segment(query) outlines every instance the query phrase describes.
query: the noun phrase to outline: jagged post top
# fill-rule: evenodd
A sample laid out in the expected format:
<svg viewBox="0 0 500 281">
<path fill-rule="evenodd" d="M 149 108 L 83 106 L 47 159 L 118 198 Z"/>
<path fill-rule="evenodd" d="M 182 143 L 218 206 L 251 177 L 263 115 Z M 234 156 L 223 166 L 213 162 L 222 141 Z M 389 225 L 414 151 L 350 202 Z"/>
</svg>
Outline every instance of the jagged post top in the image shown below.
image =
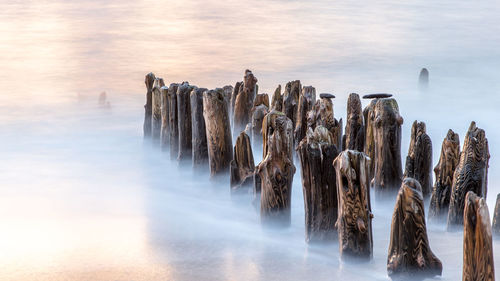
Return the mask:
<svg viewBox="0 0 500 281">
<path fill-rule="evenodd" d="M 150 73 L 148 73 L 145 77 L 145 82 L 147 89 L 147 90 L 151 90 L 156 77 L 155 76 L 151 71 Z"/>
<path fill-rule="evenodd" d="M 375 99 L 384 98 L 388 98 L 393 96 L 392 94 L 384 93 L 377 93 L 373 94 L 368 94 L 363 96 L 363 99 Z"/>
</svg>

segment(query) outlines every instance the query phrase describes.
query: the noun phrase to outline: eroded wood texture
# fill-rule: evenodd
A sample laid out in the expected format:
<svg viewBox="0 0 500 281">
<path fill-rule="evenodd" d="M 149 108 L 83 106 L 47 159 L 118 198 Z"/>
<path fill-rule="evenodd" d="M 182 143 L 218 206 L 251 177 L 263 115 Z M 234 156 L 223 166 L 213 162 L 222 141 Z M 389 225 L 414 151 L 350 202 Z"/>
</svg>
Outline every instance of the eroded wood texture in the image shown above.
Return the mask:
<svg viewBox="0 0 500 281">
<path fill-rule="evenodd" d="M 498 236 L 496 237 L 500 236 L 500 194 L 498 194 L 496 199 L 496 203 L 495 205 L 493 221 L 492 225 L 493 235 Z"/>
<path fill-rule="evenodd" d="M 232 151 L 232 140 L 227 106 L 224 97 L 223 90 L 219 88 L 218 89 L 205 91 L 203 95 L 203 114 L 205 122 L 206 130 L 209 159 L 209 165 L 212 179 L 213 177 L 229 173 L 230 162 L 233 158 Z"/>
<path fill-rule="evenodd" d="M 421 185 L 422 191 L 424 198 L 428 198 L 432 189 L 432 143 L 430 138 L 426 132 L 426 126 L 424 122 L 420 122 L 414 121 L 411 131 L 410 144 L 408 154 L 406 158 L 404 177 L 408 177 L 416 179 Z"/>
<path fill-rule="evenodd" d="M 488 208 L 484 198 L 478 196 L 472 191 L 468 191 L 465 199 L 464 216 L 463 265 L 462 281 L 491 281 L 495 280 L 493 253 L 492 242 L 492 233 Z"/>
<path fill-rule="evenodd" d="M 169 145 L 169 132 L 168 128 L 169 120 L 169 114 L 168 91 L 168 87 L 163 85 L 160 89 L 161 95 L 161 135 L 160 146 L 162 151 L 168 151 Z"/>
<path fill-rule="evenodd" d="M 292 121 L 282 113 L 272 110 L 264 119 L 263 125 L 264 151 L 265 156 L 263 160 L 257 167 L 256 171 L 261 179 L 261 197 L 260 206 L 261 222 L 264 224 L 270 224 L 284 226 L 290 226 L 290 221 L 291 189 L 295 167 L 292 160 L 293 134 L 293 128 Z"/>
<path fill-rule="evenodd" d="M 333 160 L 337 157 L 338 152 L 331 134 L 326 128 L 320 125 L 316 127 L 314 131 L 309 127 L 307 135 L 298 145 L 297 150 L 300 161 L 305 213 L 305 235 L 306 242 L 319 242 L 330 241 L 336 238 L 337 232 L 335 225 L 338 213 L 336 181 L 336 176 L 334 172 Z"/>
<path fill-rule="evenodd" d="M 243 84 L 240 85 L 238 93 L 235 100 L 234 119 L 233 132 L 236 137 L 239 133 L 245 129 L 247 125 L 251 120 L 251 111 L 256 94 L 256 87 L 257 79 L 250 70 L 246 70 L 245 73 Z"/>
<path fill-rule="evenodd" d="M 459 135 L 454 132 L 450 129 L 444 139 L 442 144 L 439 162 L 434 168 L 435 178 L 435 183 L 431 195 L 428 219 L 438 221 L 445 220 L 448 212 L 451 194 L 452 184 L 454 172 L 459 163 L 460 153 L 460 146 Z"/>
<path fill-rule="evenodd" d="M 349 96 L 347 104 L 347 118 L 345 132 L 345 145 L 342 149 L 348 149 L 352 150 L 363 151 L 364 147 L 364 131 L 363 114 L 362 110 L 361 101 L 358 94 L 352 92 Z"/>
<path fill-rule="evenodd" d="M 170 155 L 170 159 L 176 159 L 178 155 L 179 142 L 178 133 L 178 120 L 177 97 L 177 92 L 179 84 L 175 83 L 171 83 L 168 89 L 169 113 L 169 133 Z"/>
<path fill-rule="evenodd" d="M 230 172 L 230 185 L 232 193 L 240 192 L 247 193 L 253 188 L 254 184 L 254 176 L 255 166 L 254 162 L 252 149 L 250 141 L 250 137 L 247 135 L 245 131 L 242 131 L 238 137 L 235 144 L 234 148 L 233 159 L 230 164 L 231 167 Z"/>
<path fill-rule="evenodd" d="M 401 184 L 402 179 L 401 148 L 401 127 L 403 120 L 399 113 L 399 108 L 395 99 L 391 98 L 383 98 L 376 101 L 373 114 L 374 145 L 375 149 L 374 159 L 375 163 L 374 168 L 374 175 L 373 184 L 377 197 L 384 197 L 383 194 L 389 192 L 397 192 Z"/>
<path fill-rule="evenodd" d="M 394 212 L 392 217 L 390 241 L 387 263 L 387 268 L 389 277 L 394 280 L 401 280 L 430 278 L 437 275 L 441 275 L 442 269 L 442 262 L 435 256 L 430 247 L 427 234 L 425 218 L 423 197 L 420 184 L 417 180 L 410 178 L 405 178 L 398 193 Z"/>
<path fill-rule="evenodd" d="M 338 151 L 342 151 L 342 118 L 338 121 L 334 118 L 333 103 L 330 98 L 323 97 L 316 101 L 312 109 L 308 112 L 307 117 L 307 126 L 313 129 L 317 126 L 321 125 L 327 128 L 332 134 L 334 139 L 334 143 L 336 146 Z"/>
<path fill-rule="evenodd" d="M 339 210 L 337 222 L 340 254 L 342 259 L 348 259 L 352 258 L 363 259 L 371 259 L 373 251 L 372 218 L 369 184 L 369 175 L 368 171 L 370 159 L 364 153 L 353 150 L 345 150 L 339 154 L 333 163 L 336 175 L 338 199 L 338 206 Z"/>
<path fill-rule="evenodd" d="M 288 82 L 285 86 L 283 97 L 283 111 L 288 118 L 292 121 L 293 128 L 295 128 L 297 117 L 297 111 L 300 94 L 302 87 L 299 79 L 294 81 Z"/>
<path fill-rule="evenodd" d="M 372 160 L 370 166 L 370 172 L 373 178 L 374 173 L 375 157 L 375 149 L 374 128 L 373 124 L 374 118 L 374 112 L 376 101 L 378 100 L 374 99 L 370 101 L 369 105 L 366 106 L 363 111 L 364 125 L 364 147 L 363 152 Z"/>
<path fill-rule="evenodd" d="M 262 93 L 264 94 L 257 94 L 254 100 L 253 107 L 254 107 L 261 105 L 265 105 L 268 109 L 269 107 L 269 95 L 266 93 Z"/>
<path fill-rule="evenodd" d="M 190 95 L 194 87 L 188 83 L 184 83 L 179 86 L 177 93 L 178 122 L 179 138 L 179 147 L 177 159 L 179 161 L 191 161 L 192 157 L 192 129 L 191 116 Z"/>
<path fill-rule="evenodd" d="M 203 93 L 208 90 L 205 88 L 195 88 L 191 91 L 190 98 L 191 113 L 192 133 L 192 160 L 193 168 L 197 169 L 201 169 L 208 168 L 208 152 L 206 130 L 205 121 L 203 115 Z"/>
<path fill-rule="evenodd" d="M 272 97 L 271 104 L 271 110 L 281 111 L 282 113 L 283 109 L 283 96 L 281 93 L 281 85 L 278 85 Z"/>
<path fill-rule="evenodd" d="M 297 118 L 295 126 L 294 137 L 295 144 L 298 145 L 303 138 L 305 137 L 307 129 L 307 114 L 313 107 L 316 100 L 316 91 L 314 87 L 310 86 L 304 86 L 299 97 L 297 112 Z"/>
<path fill-rule="evenodd" d="M 270 112 L 268 108 L 265 104 L 261 104 L 256 106 L 252 109 L 252 114 L 251 133 L 252 137 L 251 140 L 254 147 L 258 149 L 259 153 L 262 148 L 263 142 L 262 126 L 264 117 Z"/>
<path fill-rule="evenodd" d="M 145 84 L 147 89 L 146 98 L 146 104 L 144 105 L 145 111 L 145 117 L 143 127 L 144 137 L 146 138 L 150 138 L 152 133 L 152 92 L 153 84 L 155 80 L 155 75 L 152 73 L 148 73 L 145 77 Z"/>
<path fill-rule="evenodd" d="M 152 95 L 152 138 L 154 142 L 159 144 L 161 135 L 161 124 L 162 120 L 161 111 L 161 93 L 160 88 L 164 86 L 164 82 L 162 78 L 156 77 L 153 84 Z"/>
<path fill-rule="evenodd" d="M 462 151 L 460 155 L 460 161 L 455 171 L 452 186 L 450 202 L 447 221 L 449 231 L 454 228 L 463 224 L 463 218 L 466 193 L 472 191 L 478 196 L 486 198 L 487 194 L 487 176 L 489 157 L 488 141 L 484 131 L 476 126 L 475 122 L 472 122 L 465 137 Z"/>
</svg>

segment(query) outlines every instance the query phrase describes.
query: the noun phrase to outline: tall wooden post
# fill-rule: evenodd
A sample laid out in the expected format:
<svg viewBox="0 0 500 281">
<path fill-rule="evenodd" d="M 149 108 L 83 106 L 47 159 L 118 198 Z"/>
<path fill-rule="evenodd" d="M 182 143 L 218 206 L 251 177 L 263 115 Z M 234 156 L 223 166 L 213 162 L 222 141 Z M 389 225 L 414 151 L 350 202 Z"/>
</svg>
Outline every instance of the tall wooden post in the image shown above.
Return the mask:
<svg viewBox="0 0 500 281">
<path fill-rule="evenodd" d="M 164 82 L 162 78 L 156 77 L 153 84 L 152 95 L 152 138 L 154 142 L 159 144 L 161 135 L 161 93 L 160 88 L 164 86 Z"/>
<path fill-rule="evenodd" d="M 181 84 L 178 88 L 177 93 L 177 102 L 178 120 L 179 142 L 179 146 L 177 160 L 182 161 L 190 161 L 192 158 L 192 132 L 191 115 L 190 96 L 191 92 L 195 87 L 186 82 Z"/>
<path fill-rule="evenodd" d="M 292 121 L 293 128 L 295 128 L 297 117 L 297 111 L 300 93 L 302 89 L 301 85 L 300 80 L 297 80 L 286 83 L 285 90 L 283 96 L 283 111 L 288 118 Z"/>
<path fill-rule="evenodd" d="M 169 145 L 169 112 L 168 91 L 168 87 L 164 86 L 163 85 L 160 89 L 161 95 L 161 137 L 160 146 L 162 151 L 168 151 Z"/>
<path fill-rule="evenodd" d="M 283 110 L 283 96 L 281 93 L 281 85 L 278 85 L 272 97 L 270 110 L 274 110 L 282 112 Z"/>
<path fill-rule="evenodd" d="M 179 84 L 175 83 L 171 83 L 168 90 L 169 112 L 169 133 L 170 155 L 170 159 L 176 159 L 178 154 L 178 119 L 177 96 L 177 92 Z"/>
<path fill-rule="evenodd" d="M 347 104 L 347 118 L 345 130 L 345 145 L 344 149 L 356 150 L 362 152 L 364 148 L 364 129 L 362 109 L 361 105 L 361 101 L 358 94 L 352 92 L 349 96 Z"/>
<path fill-rule="evenodd" d="M 145 77 L 145 82 L 147 90 L 146 97 L 146 104 L 144 105 L 145 111 L 145 116 L 143 128 L 144 134 L 144 138 L 150 138 L 152 133 L 152 92 L 153 84 L 155 80 L 155 75 L 152 73 L 148 73 Z"/>
<path fill-rule="evenodd" d="M 310 86 L 304 86 L 299 97 L 297 112 L 297 118 L 294 133 L 294 139 L 295 145 L 298 145 L 303 138 L 305 137 L 307 129 L 307 114 L 313 107 L 315 103 L 316 99 L 316 91 L 314 87 Z"/>
<path fill-rule="evenodd" d="M 432 186 L 432 143 L 430 138 L 426 132 L 426 126 L 424 122 L 420 122 L 414 121 L 411 132 L 410 144 L 405 167 L 404 177 L 408 177 L 416 179 L 421 185 L 422 191 L 424 198 L 428 198 L 431 192 Z"/>
<path fill-rule="evenodd" d="M 246 70 L 243 83 L 240 87 L 235 101 L 234 118 L 234 128 L 233 133 L 236 137 L 242 131 L 246 128 L 247 124 L 251 122 L 251 111 L 256 94 L 256 86 L 257 80 L 250 70 Z"/>
</svg>

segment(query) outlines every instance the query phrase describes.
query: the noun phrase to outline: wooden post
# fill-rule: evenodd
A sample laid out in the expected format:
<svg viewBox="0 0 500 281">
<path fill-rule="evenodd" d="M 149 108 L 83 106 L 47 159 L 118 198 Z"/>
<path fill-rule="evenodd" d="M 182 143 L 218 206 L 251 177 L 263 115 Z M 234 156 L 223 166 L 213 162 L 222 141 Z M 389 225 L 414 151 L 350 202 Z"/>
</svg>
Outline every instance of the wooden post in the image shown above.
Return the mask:
<svg viewBox="0 0 500 281">
<path fill-rule="evenodd" d="M 252 143 L 255 147 L 259 148 L 258 151 L 260 151 L 262 147 L 263 142 L 262 131 L 262 125 L 264 118 L 269 112 L 269 111 L 268 107 L 264 104 L 259 104 L 261 105 L 255 106 L 252 110 L 252 123 L 251 127 Z"/>
<path fill-rule="evenodd" d="M 464 216 L 463 255 L 463 268 L 462 281 L 494 281 L 495 279 L 492 239 L 489 211 L 484 198 L 478 196 L 472 191 L 468 191 L 465 199 Z"/>
<path fill-rule="evenodd" d="M 283 110 L 283 96 L 281 93 L 281 85 L 278 85 L 272 97 L 271 106 L 270 110 L 274 110 L 282 112 Z"/>
<path fill-rule="evenodd" d="M 342 151 L 342 118 L 338 122 L 334 117 L 333 104 L 331 99 L 336 97 L 334 95 L 325 93 L 320 94 L 320 99 L 316 101 L 312 109 L 308 112 L 307 117 L 307 126 L 313 129 L 317 126 L 321 125 L 327 128 L 332 134 L 334 139 L 334 143 L 336 146 L 338 151 Z"/>
<path fill-rule="evenodd" d="M 310 86 L 304 86 L 299 97 L 297 112 L 297 118 L 294 133 L 294 142 L 297 146 L 304 137 L 305 137 L 307 129 L 307 114 L 313 107 L 315 103 L 316 99 L 316 91 L 314 87 Z"/>
<path fill-rule="evenodd" d="M 429 72 L 426 68 L 422 68 L 420 73 L 419 76 L 419 86 L 421 90 L 423 90 L 427 89 L 429 82 Z"/>
<path fill-rule="evenodd" d="M 161 95 L 161 137 L 160 146 L 162 151 L 167 151 L 169 147 L 169 113 L 168 91 L 168 87 L 164 86 L 163 85 L 160 89 Z"/>
<path fill-rule="evenodd" d="M 286 83 L 285 90 L 283 96 L 283 111 L 287 117 L 291 119 L 293 128 L 295 128 L 297 117 L 297 111 L 300 93 L 302 89 L 301 85 L 300 80 L 297 80 Z"/>
<path fill-rule="evenodd" d="M 373 114 L 374 118 L 373 123 L 375 151 L 374 159 L 375 163 L 374 170 L 374 177 L 373 184 L 377 197 L 382 198 L 384 193 L 397 192 L 402 180 L 401 147 L 401 126 L 403 123 L 403 119 L 400 115 L 398 105 L 395 99 L 391 98 L 379 98 L 375 105 Z"/>
<path fill-rule="evenodd" d="M 388 274 L 391 279 L 402 280 L 413 278 L 421 279 L 433 277 L 442 273 L 442 263 L 433 253 L 430 247 L 427 235 L 423 197 L 420 184 L 417 180 L 410 178 L 405 178 L 398 193 L 393 215 L 392 218 L 389 250 L 387 262 L 387 266 Z"/>
<path fill-rule="evenodd" d="M 148 73 L 145 77 L 145 82 L 147 90 L 146 97 L 146 104 L 144 105 L 145 111 L 145 116 L 143 128 L 144 134 L 144 138 L 150 138 L 152 133 L 152 92 L 153 84 L 155 80 L 155 75 L 152 73 Z"/>
<path fill-rule="evenodd" d="M 239 88 L 238 95 L 236 96 L 234 114 L 234 128 L 233 133 L 236 137 L 242 131 L 246 128 L 247 124 L 251 122 L 251 111 L 256 94 L 256 86 L 257 80 L 250 70 L 246 70 L 243 83 Z"/>
<path fill-rule="evenodd" d="M 156 77 L 153 84 L 152 95 L 152 138 L 155 143 L 159 143 L 161 135 L 161 124 L 162 120 L 161 111 L 161 93 L 160 88 L 164 86 L 164 82 L 162 78 Z"/>
<path fill-rule="evenodd" d="M 232 151 L 232 140 L 227 106 L 224 97 L 223 90 L 219 88 L 218 89 L 205 91 L 203 95 L 203 113 L 206 129 L 207 141 L 211 178 L 221 175 L 225 175 L 229 172 L 230 162 L 233 158 Z"/>
<path fill-rule="evenodd" d="M 228 112 L 230 112 L 231 106 L 231 102 L 233 91 L 233 86 L 229 85 L 227 85 L 222 88 L 223 89 L 224 97 L 226 103 L 227 109 L 228 107 Z"/>
<path fill-rule="evenodd" d="M 234 148 L 233 159 L 230 164 L 231 167 L 230 172 L 230 185 L 232 193 L 248 193 L 254 185 L 254 173 L 255 167 L 251 145 L 250 138 L 243 130 L 238 137 L 235 144 Z"/>
<path fill-rule="evenodd" d="M 180 84 L 173 83 L 168 87 L 169 115 L 169 133 L 170 155 L 170 159 L 176 159 L 178 154 L 178 119 L 177 96 L 177 91 Z"/>
<path fill-rule="evenodd" d="M 333 162 L 336 174 L 339 213 L 336 224 L 338 228 L 339 247 L 341 258 L 346 259 L 352 258 L 371 259 L 373 252 L 372 217 L 369 184 L 369 165 L 370 159 L 362 152 L 351 150 L 345 150 L 338 155 Z"/>
<path fill-rule="evenodd" d="M 257 94 L 254 100 L 253 107 L 256 107 L 260 105 L 265 105 L 268 109 L 269 107 L 269 97 L 267 93 L 262 93 L 264 94 Z"/>
<path fill-rule="evenodd" d="M 190 161 L 192 158 L 192 129 L 191 118 L 190 95 L 194 87 L 187 82 L 185 82 L 178 87 L 177 94 L 178 125 L 179 137 L 179 146 L 177 160 L 180 161 Z"/>
<path fill-rule="evenodd" d="M 500 192 L 497 196 L 494 212 L 493 222 L 492 225 L 492 229 L 493 235 L 498 236 L 496 237 L 500 236 Z"/>
<path fill-rule="evenodd" d="M 428 217 L 430 221 L 440 221 L 445 220 L 448 212 L 451 194 L 453 175 L 455 170 L 458 165 L 460 156 L 460 146 L 459 135 L 455 133 L 450 128 L 442 144 L 439 162 L 434 168 L 435 176 L 436 177 L 430 201 L 429 213 Z"/>
<path fill-rule="evenodd" d="M 292 159 L 293 135 L 293 126 L 291 120 L 282 113 L 272 110 L 264 119 L 263 126 L 264 150 L 265 155 L 264 159 L 257 167 L 256 171 L 259 175 L 261 179 L 261 204 L 260 208 L 261 220 L 262 224 L 276 224 L 282 226 L 289 226 L 291 222 L 290 219 L 291 192 L 293 177 L 295 170 Z"/>
<path fill-rule="evenodd" d="M 234 116 L 235 104 L 239 91 L 240 86 L 243 84 L 243 81 L 240 81 L 235 84 L 231 98 L 230 117 L 231 121 L 231 125 L 234 125 Z"/>
<path fill-rule="evenodd" d="M 321 125 L 316 127 L 314 131 L 309 127 L 306 138 L 305 136 L 297 147 L 297 152 L 300 160 L 305 212 L 305 230 L 306 242 L 314 242 L 331 241 L 337 237 L 337 230 L 335 226 L 337 219 L 338 212 L 336 182 L 336 178 L 335 173 L 332 173 L 333 168 L 333 161 L 338 154 L 337 148 L 334 144 L 333 137 L 329 131 Z"/>
<path fill-rule="evenodd" d="M 467 192 L 472 191 L 479 196 L 486 198 L 487 194 L 487 174 L 489 158 L 489 153 L 488 142 L 484 130 L 477 128 L 475 122 L 472 122 L 465 137 L 463 147 L 458 166 L 455 171 L 453 180 L 448 217 L 448 230 L 452 230 L 458 225 L 463 225 L 463 218 L 465 202 Z"/>
<path fill-rule="evenodd" d="M 424 198 L 428 198 L 431 192 L 432 186 L 432 143 L 430 138 L 426 132 L 426 126 L 424 122 L 420 122 L 414 121 L 411 132 L 410 144 L 405 167 L 404 177 L 408 177 L 416 179 L 421 185 L 422 191 Z"/>
<path fill-rule="evenodd" d="M 208 168 L 208 154 L 207 141 L 205 121 L 203 115 L 203 93 L 208 90 L 205 88 L 195 88 L 191 91 L 190 98 L 191 113 L 192 133 L 192 160 L 193 168 L 197 169 L 201 169 Z"/>
<path fill-rule="evenodd" d="M 345 145 L 343 149 L 357 150 L 362 152 L 364 148 L 364 129 L 362 109 L 360 100 L 359 95 L 355 93 L 350 93 L 347 104 L 347 118 L 345 130 Z"/>
</svg>

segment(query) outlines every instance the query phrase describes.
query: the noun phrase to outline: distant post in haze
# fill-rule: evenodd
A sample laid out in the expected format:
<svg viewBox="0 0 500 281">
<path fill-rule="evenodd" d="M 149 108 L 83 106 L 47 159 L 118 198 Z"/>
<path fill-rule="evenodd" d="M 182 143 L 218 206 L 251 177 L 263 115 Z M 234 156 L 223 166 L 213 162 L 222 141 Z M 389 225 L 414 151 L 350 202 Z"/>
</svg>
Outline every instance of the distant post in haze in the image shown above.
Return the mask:
<svg viewBox="0 0 500 281">
<path fill-rule="evenodd" d="M 150 138 L 152 134 L 152 92 L 153 84 L 155 79 L 155 75 L 152 73 L 148 73 L 145 77 L 145 82 L 147 90 L 146 97 L 146 103 L 144 107 L 145 109 L 145 116 L 143 128 L 144 136 L 144 138 Z"/>
<path fill-rule="evenodd" d="M 428 88 L 429 82 L 429 72 L 426 68 L 422 68 L 419 75 L 419 87 L 421 90 L 425 90 Z"/>
</svg>

